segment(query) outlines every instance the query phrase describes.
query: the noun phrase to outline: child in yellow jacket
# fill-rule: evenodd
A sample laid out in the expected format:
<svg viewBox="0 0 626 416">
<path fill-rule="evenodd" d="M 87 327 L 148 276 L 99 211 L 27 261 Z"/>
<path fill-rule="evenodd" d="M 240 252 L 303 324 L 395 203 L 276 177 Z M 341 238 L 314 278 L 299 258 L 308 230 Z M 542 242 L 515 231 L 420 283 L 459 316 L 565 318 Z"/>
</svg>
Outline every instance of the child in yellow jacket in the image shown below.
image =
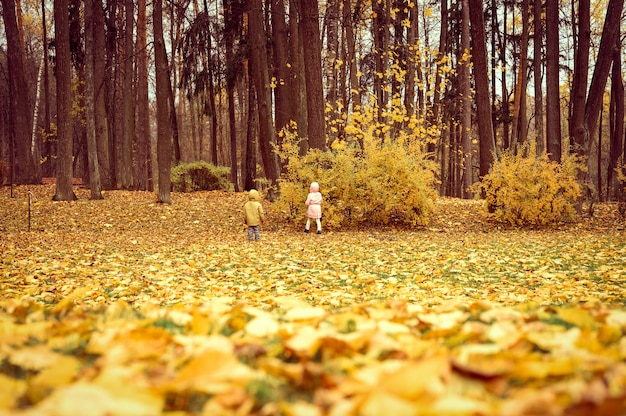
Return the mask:
<svg viewBox="0 0 626 416">
<path fill-rule="evenodd" d="M 244 221 L 247 226 L 248 241 L 256 241 L 260 240 L 260 225 L 264 223 L 265 219 L 264 212 L 260 199 L 259 192 L 255 189 L 251 189 L 249 192 L 249 199 L 244 206 Z"/>
</svg>

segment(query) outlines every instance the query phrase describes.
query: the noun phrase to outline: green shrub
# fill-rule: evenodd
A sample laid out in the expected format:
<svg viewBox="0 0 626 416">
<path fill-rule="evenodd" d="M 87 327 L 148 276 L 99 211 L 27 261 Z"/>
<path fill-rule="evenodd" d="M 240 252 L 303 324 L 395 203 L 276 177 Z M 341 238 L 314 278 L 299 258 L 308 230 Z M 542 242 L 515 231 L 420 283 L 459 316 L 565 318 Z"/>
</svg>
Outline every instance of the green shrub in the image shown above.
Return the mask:
<svg viewBox="0 0 626 416">
<path fill-rule="evenodd" d="M 171 174 L 172 186 L 173 191 L 182 192 L 190 192 L 204 190 L 232 190 L 233 186 L 230 180 L 230 167 L 215 166 L 203 161 L 197 161 L 189 163 L 182 163 L 172 168 Z"/>
<path fill-rule="evenodd" d="M 519 152 L 516 156 L 507 151 L 492 167 L 489 174 L 485 175 L 481 181 L 475 185 L 475 189 L 484 191 L 487 210 L 493 214 L 496 221 L 516 225 L 546 225 L 571 220 L 576 214 L 576 203 L 581 194 L 581 187 L 577 180 L 577 174 L 582 168 L 582 164 L 573 156 L 565 157 L 561 163 L 550 161 L 547 155 L 536 156 L 535 148 L 531 147 L 527 152 Z"/>
<path fill-rule="evenodd" d="M 383 143 L 373 138 L 373 133 L 361 131 L 363 150 L 356 140 L 337 140 L 329 150 L 323 152 L 315 149 L 310 150 L 303 156 L 299 156 L 299 141 L 296 133 L 284 133 L 281 148 L 276 151 L 285 166 L 280 182 L 280 196 L 275 205 L 276 209 L 285 213 L 289 219 L 299 223 L 306 218 L 305 202 L 311 181 L 318 181 L 324 200 L 322 208 L 324 227 L 334 228 L 364 225 L 385 225 L 390 224 L 423 225 L 429 222 L 436 199 L 434 166 L 423 151 L 424 143 L 401 133 L 396 140 Z"/>
</svg>

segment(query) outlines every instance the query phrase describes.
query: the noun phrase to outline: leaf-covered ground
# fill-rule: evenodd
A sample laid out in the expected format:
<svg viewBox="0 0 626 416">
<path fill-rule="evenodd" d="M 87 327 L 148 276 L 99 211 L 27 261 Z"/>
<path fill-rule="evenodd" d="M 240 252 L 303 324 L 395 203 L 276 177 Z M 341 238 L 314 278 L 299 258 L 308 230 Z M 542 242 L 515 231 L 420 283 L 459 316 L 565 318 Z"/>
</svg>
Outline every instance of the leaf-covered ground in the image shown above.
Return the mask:
<svg viewBox="0 0 626 416">
<path fill-rule="evenodd" d="M 173 195 L 172 205 L 156 204 L 153 193 L 108 191 L 104 201 L 89 201 L 87 190 L 77 189 L 77 202 L 52 202 L 53 186 L 17 187 L 13 199 L 5 187 L 0 192 L 0 415 L 157 415 L 161 414 L 244 415 L 617 415 L 626 412 L 626 233 L 615 205 L 601 204 L 593 216 L 553 229 L 523 230 L 498 227 L 483 214 L 481 202 L 439 199 L 436 218 L 429 227 L 410 230 L 370 229 L 305 235 L 300 227 L 284 224 L 268 202 L 269 219 L 259 243 L 247 243 L 240 211 L 247 195 L 217 192 Z M 28 188 L 32 193 L 30 233 L 28 229 Z"/>
</svg>

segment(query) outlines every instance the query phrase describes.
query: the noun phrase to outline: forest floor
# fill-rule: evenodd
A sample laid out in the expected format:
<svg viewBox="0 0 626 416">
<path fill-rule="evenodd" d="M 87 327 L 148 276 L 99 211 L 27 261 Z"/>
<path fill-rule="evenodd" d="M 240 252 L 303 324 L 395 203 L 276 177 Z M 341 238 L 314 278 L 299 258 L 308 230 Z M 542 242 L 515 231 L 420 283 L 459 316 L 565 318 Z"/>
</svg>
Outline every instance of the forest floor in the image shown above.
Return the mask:
<svg viewBox="0 0 626 416">
<path fill-rule="evenodd" d="M 16 188 L 12 199 L 7 188 L 0 189 L 0 414 L 83 414 L 86 407 L 96 415 L 220 414 L 299 415 L 551 415 L 626 414 L 626 223 L 614 204 L 596 204 L 593 216 L 550 228 L 526 229 L 499 226 L 490 219 L 481 202 L 440 198 L 431 225 L 412 229 L 374 228 L 305 234 L 302 225 L 286 224 L 267 202 L 268 220 L 259 243 L 247 243 L 241 212 L 247 194 L 218 192 L 173 193 L 171 205 L 157 204 L 154 193 L 110 191 L 101 202 L 88 200 L 88 190 L 77 187 L 78 202 L 53 202 L 54 184 Z"/>
</svg>

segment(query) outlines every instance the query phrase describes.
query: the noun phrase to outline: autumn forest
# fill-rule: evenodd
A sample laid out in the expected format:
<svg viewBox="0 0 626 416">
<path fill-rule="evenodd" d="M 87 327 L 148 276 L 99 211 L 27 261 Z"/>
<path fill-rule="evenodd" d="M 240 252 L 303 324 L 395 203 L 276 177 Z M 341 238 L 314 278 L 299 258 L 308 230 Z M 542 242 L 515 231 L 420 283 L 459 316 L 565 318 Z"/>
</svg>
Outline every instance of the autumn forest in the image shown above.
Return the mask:
<svg viewBox="0 0 626 416">
<path fill-rule="evenodd" d="M 626 149 L 624 125 L 624 0 L 579 1 L 537 0 L 164 0 L 0 0 L 0 416 L 248 415 L 375 416 L 601 416 L 626 414 Z M 245 203 L 256 202 L 265 211 L 254 242 L 243 212 Z M 310 219 L 306 203 L 313 180 L 320 186 L 322 218 Z"/>
<path fill-rule="evenodd" d="M 395 139 L 401 131 L 422 141 L 436 162 L 439 194 L 469 198 L 471 185 L 488 172 L 495 157 L 507 149 L 519 150 L 533 142 L 536 153 L 547 153 L 555 162 L 568 153 L 586 157 L 587 173 L 599 200 L 615 200 L 620 191 L 616 170 L 623 160 L 624 125 L 621 36 L 623 1 L 565 3 L 556 1 L 428 2 L 392 1 L 180 1 L 68 1 L 34 2 L 3 0 L 0 96 L 1 101 L 0 160 L 3 183 L 34 184 L 49 176 L 57 178 L 56 198 L 72 199 L 72 177 L 91 185 L 96 199 L 101 189 L 153 190 L 159 182 L 168 193 L 169 170 L 178 163 L 201 160 L 230 168 L 234 189 L 250 189 L 258 176 L 275 183 L 284 167 L 273 152 L 285 129 L 295 130 L 302 141 L 300 150 L 329 148 L 335 141 L 361 141 L 365 125 L 382 142 Z"/>
</svg>

